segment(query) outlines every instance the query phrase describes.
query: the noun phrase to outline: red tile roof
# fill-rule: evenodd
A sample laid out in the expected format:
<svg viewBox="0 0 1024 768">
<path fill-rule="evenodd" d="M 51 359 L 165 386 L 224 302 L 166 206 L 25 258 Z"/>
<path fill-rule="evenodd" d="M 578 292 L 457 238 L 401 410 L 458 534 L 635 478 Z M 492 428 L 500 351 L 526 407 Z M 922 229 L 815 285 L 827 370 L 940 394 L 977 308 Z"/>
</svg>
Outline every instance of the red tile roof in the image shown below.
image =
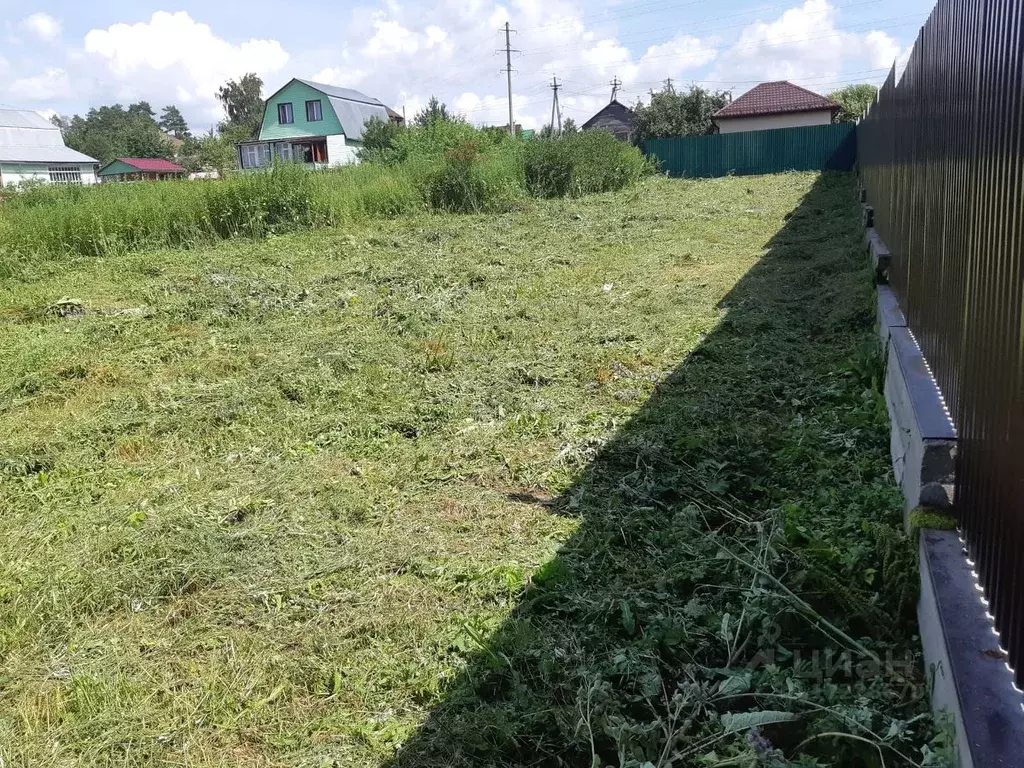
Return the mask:
<svg viewBox="0 0 1024 768">
<path fill-rule="evenodd" d="M 824 110 L 840 110 L 839 105 L 827 98 L 786 81 L 776 81 L 759 84 L 716 113 L 715 118 L 747 117 Z"/>
<path fill-rule="evenodd" d="M 161 158 L 116 158 L 120 161 L 141 171 L 150 172 L 176 172 L 185 173 L 186 169 L 176 164 Z"/>
</svg>

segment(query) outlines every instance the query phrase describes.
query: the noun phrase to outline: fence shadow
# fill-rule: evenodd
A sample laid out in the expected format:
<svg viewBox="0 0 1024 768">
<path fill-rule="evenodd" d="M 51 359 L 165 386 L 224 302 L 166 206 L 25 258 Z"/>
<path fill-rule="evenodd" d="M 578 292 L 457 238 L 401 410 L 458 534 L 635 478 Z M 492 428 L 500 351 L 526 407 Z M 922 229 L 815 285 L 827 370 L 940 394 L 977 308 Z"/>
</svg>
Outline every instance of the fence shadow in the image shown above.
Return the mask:
<svg viewBox="0 0 1024 768">
<path fill-rule="evenodd" d="M 679 682 L 712 675 L 708 670 L 743 666 L 781 633 L 788 646 L 826 647 L 830 640 L 784 612 L 770 613 L 770 602 L 753 605 L 740 584 L 750 584 L 751 572 L 707 544 L 734 536 L 739 518 L 768 524 L 784 506 L 791 521 L 806 509 L 860 526 L 863 513 L 884 517 L 891 512 L 885 445 L 860 379 L 871 374 L 849 366 L 873 321 L 869 281 L 861 259 L 859 213 L 851 174 L 825 173 L 766 245 L 765 255 L 724 297 L 725 319 L 659 386 L 635 417 L 606 444 L 575 485 L 551 505 L 552 513 L 579 516 L 581 527 L 537 575 L 504 625 L 468 662 L 432 713 L 387 765 L 393 768 L 437 766 L 618 766 L 623 758 L 641 764 L 667 754 L 665 734 L 678 730 L 676 766 L 693 764 L 684 747 L 690 738 L 673 696 Z M 787 562 L 781 578 L 831 620 L 855 636 L 879 638 L 902 631 L 912 597 L 870 609 L 851 584 L 840 591 L 849 601 L 826 595 L 826 585 L 811 583 L 798 561 Z M 859 491 L 832 479 L 835 472 L 855 472 L 861 485 Z M 793 745 L 803 734 L 781 730 L 773 734 L 776 746 Z M 747 538 L 753 558 L 764 556 L 756 533 Z M 734 623 L 722 632 L 722 608 Z M 849 563 L 832 568 L 841 580 Z M 708 540 L 694 536 L 693 526 L 698 524 Z M 736 644 L 722 639 L 736 631 Z"/>
</svg>

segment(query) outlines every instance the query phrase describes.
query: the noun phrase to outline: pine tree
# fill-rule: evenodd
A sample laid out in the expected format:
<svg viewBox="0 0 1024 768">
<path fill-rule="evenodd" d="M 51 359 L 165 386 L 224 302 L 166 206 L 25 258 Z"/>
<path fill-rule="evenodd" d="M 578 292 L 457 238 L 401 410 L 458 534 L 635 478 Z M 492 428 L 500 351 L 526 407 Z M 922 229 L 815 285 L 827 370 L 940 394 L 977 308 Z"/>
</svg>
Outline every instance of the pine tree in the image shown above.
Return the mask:
<svg viewBox="0 0 1024 768">
<path fill-rule="evenodd" d="M 159 122 L 160 128 L 166 133 L 174 136 L 179 139 L 185 139 L 191 137 L 191 133 L 185 119 L 179 109 L 174 105 L 169 105 L 164 107 Z"/>
</svg>

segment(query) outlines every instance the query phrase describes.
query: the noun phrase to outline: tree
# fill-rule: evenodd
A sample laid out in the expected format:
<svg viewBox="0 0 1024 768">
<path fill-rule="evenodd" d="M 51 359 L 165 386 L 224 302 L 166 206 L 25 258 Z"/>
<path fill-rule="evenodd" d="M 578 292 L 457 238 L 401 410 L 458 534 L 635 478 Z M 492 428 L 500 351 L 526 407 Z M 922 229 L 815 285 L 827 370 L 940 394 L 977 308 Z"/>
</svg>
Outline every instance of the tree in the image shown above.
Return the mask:
<svg viewBox="0 0 1024 768">
<path fill-rule="evenodd" d="M 152 120 L 155 120 L 155 113 L 148 101 L 142 101 L 131 104 L 128 109 L 128 113 L 137 117 L 147 117 Z"/>
<path fill-rule="evenodd" d="M 545 124 L 537 133 L 537 138 L 550 138 L 559 135 L 575 134 L 580 130 L 572 118 L 567 118 L 562 122 L 560 134 L 551 124 Z"/>
<path fill-rule="evenodd" d="M 186 121 L 179 109 L 174 105 L 169 105 L 164 107 L 158 125 L 165 133 L 170 134 L 181 140 L 191 137 L 191 133 L 189 129 Z"/>
<path fill-rule="evenodd" d="M 650 104 L 646 105 L 639 103 L 633 108 L 635 115 L 634 141 L 639 145 L 651 138 L 706 135 L 714 131 L 713 114 L 728 103 L 728 96 L 726 92 L 711 91 L 695 86 L 686 91 L 677 91 L 670 85 L 658 92 L 651 92 Z"/>
<path fill-rule="evenodd" d="M 90 109 L 84 117 L 76 115 L 69 120 L 63 117 L 59 123 L 67 145 L 104 163 L 118 157 L 155 157 L 170 158 L 173 154 L 172 147 L 153 118 L 152 111 L 146 102 L 137 102 L 126 109 L 120 104 Z"/>
<path fill-rule="evenodd" d="M 878 88 L 869 84 L 854 84 L 832 92 L 828 94 L 828 98 L 840 105 L 841 109 L 836 119 L 840 122 L 854 122 L 864 114 L 874 101 L 877 95 Z"/>
<path fill-rule="evenodd" d="M 49 119 L 50 123 L 59 128 L 63 137 L 66 139 L 69 128 L 71 123 L 71 119 L 64 115 L 54 114 Z"/>
<path fill-rule="evenodd" d="M 232 170 L 237 167 L 236 144 L 223 136 L 216 136 L 211 128 L 210 133 L 199 140 L 199 151 L 198 155 L 200 170 L 206 171 L 215 170 L 223 177 L 228 170 Z"/>
<path fill-rule="evenodd" d="M 397 164 L 405 159 L 406 153 L 396 146 L 396 141 L 405 129 L 397 122 L 376 117 L 372 117 L 364 124 L 362 132 L 362 146 L 357 152 L 360 160 L 388 165 Z"/>
<path fill-rule="evenodd" d="M 262 122 L 264 111 L 262 92 L 263 81 L 254 73 L 247 73 L 237 81 L 231 79 L 217 90 L 216 97 L 223 105 L 227 120 L 223 125 L 246 129 L 248 138 L 256 135 Z"/>
<path fill-rule="evenodd" d="M 416 114 L 413 119 L 414 125 L 423 128 L 428 127 L 438 122 L 462 122 L 462 118 L 449 111 L 446 105 L 438 100 L 437 97 L 432 95 L 429 100 L 427 106 Z"/>
<path fill-rule="evenodd" d="M 198 160 L 199 170 L 207 171 L 216 170 L 223 176 L 227 170 L 236 169 L 237 163 L 235 140 L 230 131 L 217 135 L 212 128 L 209 132 L 198 140 Z"/>
<path fill-rule="evenodd" d="M 183 139 L 178 156 L 177 161 L 191 173 L 217 171 L 223 176 L 226 171 L 236 169 L 237 162 L 236 136 L 233 136 L 231 130 L 223 134 L 218 134 L 212 127 L 208 132 L 197 137 L 191 135 Z M 245 140 L 248 136 L 243 136 L 241 140 Z"/>
</svg>

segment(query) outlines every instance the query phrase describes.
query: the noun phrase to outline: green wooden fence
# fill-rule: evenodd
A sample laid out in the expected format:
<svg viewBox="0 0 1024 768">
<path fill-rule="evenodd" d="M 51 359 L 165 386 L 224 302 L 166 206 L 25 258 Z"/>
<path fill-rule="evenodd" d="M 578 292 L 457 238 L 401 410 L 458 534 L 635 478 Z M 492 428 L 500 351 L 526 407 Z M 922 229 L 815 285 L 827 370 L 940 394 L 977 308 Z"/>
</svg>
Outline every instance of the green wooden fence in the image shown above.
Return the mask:
<svg viewBox="0 0 1024 768">
<path fill-rule="evenodd" d="M 856 160 L 856 126 L 852 123 L 837 124 L 743 132 L 694 137 L 647 140 L 646 153 L 659 161 L 661 170 L 672 176 L 691 177 L 712 177 L 774 173 L 792 170 L 851 170 Z"/>
</svg>

